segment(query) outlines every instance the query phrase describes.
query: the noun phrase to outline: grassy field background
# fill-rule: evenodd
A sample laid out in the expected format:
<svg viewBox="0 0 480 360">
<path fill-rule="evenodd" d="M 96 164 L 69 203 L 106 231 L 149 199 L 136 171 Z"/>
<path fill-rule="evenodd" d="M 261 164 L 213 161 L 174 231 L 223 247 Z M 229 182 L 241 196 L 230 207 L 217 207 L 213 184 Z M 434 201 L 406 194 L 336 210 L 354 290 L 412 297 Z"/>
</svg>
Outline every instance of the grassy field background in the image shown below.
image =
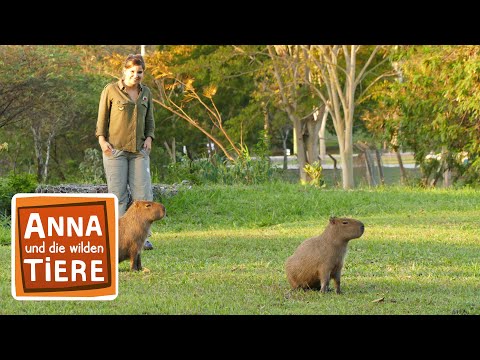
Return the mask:
<svg viewBox="0 0 480 360">
<path fill-rule="evenodd" d="M 420 315 L 461 315 L 480 314 L 480 216 L 480 191 L 472 189 L 425 189 L 401 187 L 367 188 L 348 191 L 337 189 L 320 189 L 296 184 L 277 183 L 260 186 L 222 186 L 182 187 L 177 195 L 160 200 L 166 205 L 168 217 L 154 224 L 152 241 L 155 250 L 143 252 L 142 261 L 146 269 L 142 272 L 129 272 L 128 261 L 119 265 L 119 296 L 113 301 L 18 301 L 11 296 L 11 261 L 10 230 L 4 220 L 0 233 L 3 244 L 0 249 L 0 314 L 187 314 L 226 315 L 247 314 L 256 315 L 271 314 Z M 290 291 L 284 270 L 284 262 L 302 241 L 323 231 L 331 215 L 356 218 L 365 223 L 366 229 L 363 236 L 350 242 L 342 277 L 342 296 L 331 292 L 323 295 L 317 291 Z"/>
</svg>

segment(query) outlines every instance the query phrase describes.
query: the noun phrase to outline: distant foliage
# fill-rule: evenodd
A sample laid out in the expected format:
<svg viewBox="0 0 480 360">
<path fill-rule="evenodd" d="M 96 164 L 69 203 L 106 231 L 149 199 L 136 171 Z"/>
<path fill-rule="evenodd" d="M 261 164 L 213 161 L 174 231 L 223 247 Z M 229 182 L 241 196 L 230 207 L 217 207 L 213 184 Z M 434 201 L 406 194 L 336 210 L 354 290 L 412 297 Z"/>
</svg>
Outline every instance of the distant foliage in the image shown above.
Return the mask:
<svg viewBox="0 0 480 360">
<path fill-rule="evenodd" d="M 480 121 L 480 47 L 469 45 L 424 45 L 420 46 L 402 46 L 392 53 L 392 64 L 397 72 L 396 80 L 379 83 L 372 98 L 377 102 L 364 117 L 368 130 L 384 136 L 383 140 L 389 142 L 396 150 L 409 149 L 414 153 L 415 160 L 422 170 L 422 185 L 427 186 L 434 186 L 445 171 L 450 171 L 452 184 L 478 185 L 480 181 L 480 139 L 479 135 Z M 433 158 L 431 154 L 442 154 Z"/>
<path fill-rule="evenodd" d="M 255 157 L 251 155 L 249 148 L 246 144 L 242 143 L 238 145 L 239 155 L 233 159 L 229 159 L 225 156 L 215 153 L 207 158 L 191 159 L 186 155 L 182 157 L 180 161 L 168 165 L 165 181 L 169 183 L 187 180 L 195 184 L 225 184 L 229 185 L 238 184 L 258 184 L 267 182 L 274 179 L 279 171 L 272 167 L 268 156 L 270 143 L 270 139 L 265 132 L 260 132 L 260 136 L 258 142 L 254 146 Z"/>
<path fill-rule="evenodd" d="M 101 184 L 106 182 L 105 174 L 104 171 L 102 154 L 99 149 L 90 148 L 85 149 L 84 161 L 79 165 L 80 175 L 85 183 Z"/>
<path fill-rule="evenodd" d="M 238 184 L 258 184 L 267 182 L 273 179 L 277 170 L 270 166 L 268 159 L 262 158 L 253 158 L 249 156 L 243 156 L 231 161 L 222 156 L 215 154 L 209 159 L 200 159 L 193 161 L 185 156 L 178 162 L 169 165 L 166 176 L 166 182 L 179 182 L 183 180 L 188 180 L 195 184 L 225 184 L 229 185 Z"/>
</svg>

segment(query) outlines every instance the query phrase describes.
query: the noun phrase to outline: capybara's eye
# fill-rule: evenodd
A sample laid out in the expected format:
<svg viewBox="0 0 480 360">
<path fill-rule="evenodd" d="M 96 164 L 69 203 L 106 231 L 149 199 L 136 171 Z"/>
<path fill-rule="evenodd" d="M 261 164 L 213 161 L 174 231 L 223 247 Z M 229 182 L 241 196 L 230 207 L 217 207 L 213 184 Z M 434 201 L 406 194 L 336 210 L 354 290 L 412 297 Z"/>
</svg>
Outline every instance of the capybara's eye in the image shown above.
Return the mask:
<svg viewBox="0 0 480 360">
<path fill-rule="evenodd" d="M 151 207 L 151 204 L 146 204 L 146 207 Z"/>
<path fill-rule="evenodd" d="M 344 224 L 348 224 L 348 221 L 343 221 L 342 223 Z"/>
</svg>

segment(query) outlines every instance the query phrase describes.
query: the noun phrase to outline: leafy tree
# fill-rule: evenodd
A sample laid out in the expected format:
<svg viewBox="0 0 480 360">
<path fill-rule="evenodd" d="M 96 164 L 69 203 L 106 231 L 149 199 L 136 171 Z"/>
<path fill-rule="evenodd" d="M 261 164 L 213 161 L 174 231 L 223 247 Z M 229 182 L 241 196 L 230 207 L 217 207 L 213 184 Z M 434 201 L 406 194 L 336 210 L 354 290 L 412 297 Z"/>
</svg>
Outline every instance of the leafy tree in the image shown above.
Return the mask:
<svg viewBox="0 0 480 360">
<path fill-rule="evenodd" d="M 327 106 L 332 119 L 339 146 L 342 170 L 343 189 L 350 189 L 354 187 L 353 168 L 353 127 L 355 116 L 355 108 L 363 99 L 371 86 L 383 77 L 391 75 L 390 71 L 382 66 L 387 58 L 381 54 L 387 50 L 380 46 L 340 45 L 312 45 L 303 47 L 309 54 L 308 59 L 311 63 L 313 81 L 309 81 L 320 102 Z"/>
<path fill-rule="evenodd" d="M 479 120 L 480 108 L 480 46 L 413 46 L 399 47 L 393 58 L 403 81 L 386 82 L 381 85 L 376 97 L 380 105 L 377 111 L 372 113 L 370 126 L 384 127 L 392 140 L 397 141 L 399 145 L 413 149 L 416 161 L 422 170 L 424 186 L 435 185 L 439 177 L 446 171 L 453 173 L 453 181 L 462 180 L 471 184 L 479 180 L 480 160 L 480 124 Z M 378 121 L 382 116 L 385 121 Z M 431 164 L 439 162 L 435 167 Z M 432 166 L 436 169 L 433 173 Z"/>
<path fill-rule="evenodd" d="M 86 58 L 79 56 L 81 48 L 74 46 L 39 46 L 8 46 L 1 49 L 8 55 L 2 59 L 7 66 L 0 68 L 1 81 L 14 92 L 21 88 L 21 94 L 12 98 L 12 102 L 8 109 L 8 116 L 4 118 L 1 139 L 5 133 L 12 135 L 8 154 L 12 156 L 6 165 L 14 169 L 23 162 L 27 167 L 26 171 L 30 171 L 29 164 L 31 158 L 35 159 L 37 180 L 45 182 L 51 175 L 50 168 L 55 170 L 54 176 L 64 180 L 71 173 L 74 177 L 78 170 L 78 165 L 83 157 L 82 147 L 91 147 L 95 142 L 94 132 L 98 102 L 98 96 L 105 80 L 98 75 L 89 72 L 88 64 L 83 62 Z M 9 77 L 10 66 L 19 70 L 14 78 Z M 9 111 L 16 108 L 23 109 L 15 114 Z M 26 139 L 30 145 L 24 145 Z M 20 153 L 19 146 L 23 149 Z"/>
<path fill-rule="evenodd" d="M 294 46 L 268 45 L 267 47 L 271 62 L 270 68 L 271 78 L 274 79 L 272 86 L 273 93 L 277 94 L 276 101 L 281 108 L 286 112 L 294 130 L 300 177 L 301 183 L 306 183 L 311 181 L 310 173 L 306 171 L 308 165 L 312 165 L 316 160 L 316 153 L 313 153 L 313 146 L 310 145 L 313 139 L 317 140 L 318 128 L 320 122 L 315 121 L 314 114 L 316 110 L 316 105 L 310 89 L 308 86 L 309 78 L 309 71 L 306 61 L 305 54 L 299 46 Z M 325 105 L 322 108 L 322 115 L 325 110 Z"/>
</svg>

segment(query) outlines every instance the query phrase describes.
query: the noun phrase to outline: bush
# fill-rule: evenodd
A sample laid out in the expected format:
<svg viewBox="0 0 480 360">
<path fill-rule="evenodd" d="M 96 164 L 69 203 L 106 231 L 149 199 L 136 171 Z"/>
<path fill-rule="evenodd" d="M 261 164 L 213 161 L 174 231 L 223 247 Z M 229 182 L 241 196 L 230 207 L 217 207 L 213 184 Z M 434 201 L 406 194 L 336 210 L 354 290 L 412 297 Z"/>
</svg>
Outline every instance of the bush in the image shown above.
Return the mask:
<svg viewBox="0 0 480 360">
<path fill-rule="evenodd" d="M 10 245 L 11 241 L 11 221 L 10 217 L 1 213 L 0 214 L 0 245 Z"/>
<path fill-rule="evenodd" d="M 91 148 L 86 148 L 84 155 L 84 161 L 79 165 L 79 169 L 84 182 L 86 183 L 99 184 L 105 183 L 106 181 L 103 164 L 103 159 L 101 151 L 97 149 Z"/>
<path fill-rule="evenodd" d="M 209 184 L 224 184 L 228 185 L 239 184 L 258 184 L 267 182 L 272 180 L 277 170 L 271 167 L 268 158 L 252 158 L 247 154 L 231 161 L 217 154 L 213 154 L 210 158 L 199 159 L 192 162 L 187 156 L 182 157 L 181 160 L 168 166 L 164 178 L 167 183 L 177 183 L 186 180 L 196 185 Z"/>
<path fill-rule="evenodd" d="M 6 177 L 0 179 L 0 213 L 4 215 L 9 216 L 11 212 L 11 200 L 14 195 L 18 193 L 34 193 L 36 188 L 38 184 L 35 175 L 26 173 L 20 174 L 15 174 L 11 173 Z"/>
<path fill-rule="evenodd" d="M 308 183 L 316 187 L 325 187 L 325 180 L 324 182 L 322 173 L 323 169 L 319 161 L 316 161 L 312 164 L 305 164 L 304 169 L 307 174 L 310 178 L 311 179 Z"/>
</svg>

